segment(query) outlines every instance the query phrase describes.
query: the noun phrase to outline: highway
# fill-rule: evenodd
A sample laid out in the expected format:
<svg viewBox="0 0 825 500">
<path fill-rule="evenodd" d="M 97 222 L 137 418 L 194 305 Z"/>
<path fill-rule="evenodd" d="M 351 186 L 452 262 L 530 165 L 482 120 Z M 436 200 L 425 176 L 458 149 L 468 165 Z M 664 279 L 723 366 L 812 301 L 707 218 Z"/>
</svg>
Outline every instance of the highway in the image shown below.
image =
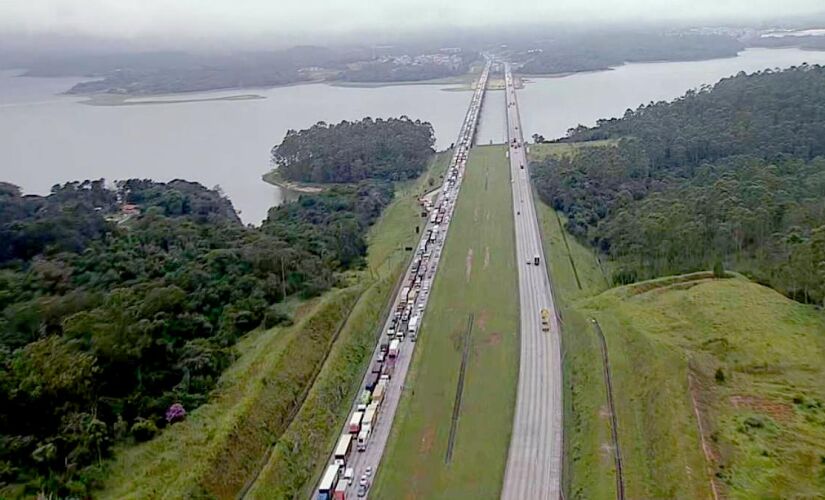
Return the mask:
<svg viewBox="0 0 825 500">
<path fill-rule="evenodd" d="M 399 340 L 398 356 L 385 360 L 382 366 L 394 365 L 386 382 L 378 382 L 385 387 L 382 400 L 378 400 L 376 419 L 370 426 L 365 449 L 359 451 L 355 443 L 345 459 L 345 465 L 338 470 L 340 475 L 351 468 L 353 481 L 345 490 L 346 498 L 355 498 L 359 488 L 359 481 L 369 467 L 368 483 L 371 485 L 382 459 L 399 401 L 403 392 L 405 381 L 415 345 L 414 341 L 430 295 L 430 287 L 435 276 L 459 191 L 470 147 L 473 142 L 487 83 L 490 66 L 489 60 L 479 78 L 466 115 L 461 127 L 453 156 L 439 193 L 433 202 L 422 207 L 428 212 L 421 239 L 417 246 L 409 267 L 405 272 L 401 286 L 392 299 L 392 307 L 382 330 L 370 363 L 371 367 L 388 352 L 388 342 L 392 339 Z M 357 395 L 339 435 L 348 434 L 350 420 L 360 404 Z M 372 371 L 369 367 L 359 387 L 358 396 L 365 390 Z M 322 490 L 323 478 L 313 491 L 312 498 L 327 498 Z M 336 469 L 334 451 L 332 450 L 325 467 Z M 347 480 L 340 476 L 334 481 L 345 485 Z M 402 338 L 397 331 L 406 332 Z"/>
<path fill-rule="evenodd" d="M 562 420 L 562 382 L 560 329 L 546 266 L 537 216 L 535 210 L 514 82 L 509 64 L 505 64 L 505 97 L 508 137 L 508 148 L 513 196 L 520 305 L 520 363 L 516 406 L 501 498 L 505 500 L 532 499 L 547 499 L 558 500 L 561 496 Z M 542 330 L 542 309 L 547 309 L 547 331 Z"/>
</svg>

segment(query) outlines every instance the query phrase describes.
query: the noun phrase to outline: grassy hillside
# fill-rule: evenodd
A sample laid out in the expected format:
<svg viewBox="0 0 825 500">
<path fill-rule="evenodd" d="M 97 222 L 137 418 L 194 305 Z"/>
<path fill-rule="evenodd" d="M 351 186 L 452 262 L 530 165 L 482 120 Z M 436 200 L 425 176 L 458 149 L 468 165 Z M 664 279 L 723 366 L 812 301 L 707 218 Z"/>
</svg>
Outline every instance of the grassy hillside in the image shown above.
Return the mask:
<svg viewBox="0 0 825 500">
<path fill-rule="evenodd" d="M 222 378 L 210 402 L 192 413 L 186 421 L 174 426 L 152 441 L 118 452 L 100 498 L 185 498 L 202 494 L 231 499 L 267 463 L 262 474 L 264 489 L 259 484 L 253 491 L 268 496 L 270 489 L 294 491 L 304 485 L 300 483 L 313 473 L 326 457 L 325 444 L 335 433 L 330 424 L 343 415 L 364 363 L 363 351 L 367 349 L 393 280 L 406 260 L 405 245 L 415 239 L 414 226 L 418 219 L 416 198 L 443 173 L 449 160 L 447 152 L 436 156 L 428 171 L 419 179 L 399 185 L 395 200 L 371 229 L 369 239 L 368 268 L 347 277 L 353 286 L 326 294 L 320 299 L 297 305 L 296 325 L 286 328 L 275 328 L 250 334 L 239 345 L 239 358 Z M 278 423 L 272 406 L 287 394 L 276 385 L 286 363 L 305 363 L 308 358 L 295 349 L 301 348 L 312 324 L 336 319 L 342 327 L 335 345 L 318 351 L 321 363 L 330 354 L 324 365 L 317 365 L 305 383 L 314 382 L 313 387 L 303 386 L 303 392 Z M 305 440 L 315 444 L 296 457 L 288 457 L 293 467 L 301 467 L 301 474 L 289 474 L 282 483 L 282 471 L 271 462 L 285 457 L 275 452 L 268 463 L 263 461 L 280 435 L 285 441 L 308 429 L 324 438 Z M 340 388 L 345 393 L 338 395 L 345 403 L 339 408 L 332 405 L 321 412 L 308 411 L 329 388 Z M 325 322 L 327 333 L 333 333 L 337 325 Z"/>
<path fill-rule="evenodd" d="M 621 443 L 625 461 L 627 490 L 630 497 L 708 497 L 711 478 L 706 470 L 696 413 L 700 415 L 710 462 L 709 468 L 720 492 L 731 498 L 813 498 L 825 492 L 825 366 L 825 323 L 821 311 L 794 302 L 772 290 L 740 278 L 722 280 L 700 279 L 669 285 L 665 279 L 662 287 L 632 286 L 609 291 L 582 304 L 585 311 L 600 322 L 608 342 L 617 400 Z"/>
<path fill-rule="evenodd" d="M 508 167 L 502 147 L 480 147 L 472 150 L 439 271 L 435 280 L 410 371 L 384 458 L 370 496 L 379 499 L 408 498 L 498 499 L 503 476 L 516 393 L 518 346 L 518 315 L 512 206 Z M 465 337 L 471 313 L 473 318 L 468 359 L 452 457 L 449 463 L 445 463 Z"/>
<path fill-rule="evenodd" d="M 722 498 L 815 498 L 825 490 L 825 453 L 821 452 L 825 436 L 825 369 L 821 369 L 825 346 L 825 319 L 819 310 L 790 301 L 774 291 L 741 278 L 712 280 L 708 273 L 669 277 L 605 291 L 611 264 L 598 262 L 593 253 L 563 230 L 564 218 L 542 203 L 537 203 L 548 263 L 557 299 L 562 309 L 565 388 L 565 427 L 567 498 L 610 498 L 615 496 L 615 473 L 600 347 L 591 318 L 598 320 L 606 339 L 611 367 L 626 490 L 628 498 L 709 498 L 714 487 Z M 561 145 L 542 145 L 530 151 L 544 156 L 570 152 Z"/>
</svg>

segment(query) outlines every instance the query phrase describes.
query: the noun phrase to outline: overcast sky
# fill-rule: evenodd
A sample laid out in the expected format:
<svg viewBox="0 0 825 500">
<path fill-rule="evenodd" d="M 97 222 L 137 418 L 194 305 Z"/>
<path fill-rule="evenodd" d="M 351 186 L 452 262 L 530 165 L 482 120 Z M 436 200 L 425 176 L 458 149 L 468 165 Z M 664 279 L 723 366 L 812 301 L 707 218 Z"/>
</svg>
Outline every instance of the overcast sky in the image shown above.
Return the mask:
<svg viewBox="0 0 825 500">
<path fill-rule="evenodd" d="M 276 38 L 294 38 L 296 43 L 303 43 L 318 35 L 336 35 L 354 31 L 410 32 L 420 28 L 473 27 L 521 23 L 596 22 L 671 20 L 700 21 L 718 19 L 743 21 L 808 14 L 825 11 L 825 0 L 409 0 L 0 0 L 0 33 L 55 34 L 86 35 L 119 38 L 184 36 L 189 38 L 266 36 Z"/>
</svg>

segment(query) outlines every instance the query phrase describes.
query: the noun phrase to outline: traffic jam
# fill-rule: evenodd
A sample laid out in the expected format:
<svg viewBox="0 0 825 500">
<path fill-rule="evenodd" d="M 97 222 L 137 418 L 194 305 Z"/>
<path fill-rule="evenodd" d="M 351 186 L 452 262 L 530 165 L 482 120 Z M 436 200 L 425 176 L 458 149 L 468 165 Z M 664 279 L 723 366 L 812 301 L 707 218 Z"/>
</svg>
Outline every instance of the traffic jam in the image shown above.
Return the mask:
<svg viewBox="0 0 825 500">
<path fill-rule="evenodd" d="M 392 405 L 385 404 L 389 390 L 400 394 L 409 362 L 403 363 L 403 369 L 395 371 L 403 350 L 409 349 L 411 353 L 418 334 L 435 275 L 463 176 L 469 150 L 473 142 L 489 70 L 489 63 L 483 70 L 462 127 L 457 146 L 441 188 L 419 199 L 425 223 L 423 233 L 383 331 L 377 349 L 344 429 L 338 440 L 329 464 L 322 476 L 315 496 L 316 500 L 345 500 L 353 490 L 358 498 L 367 496 L 375 466 L 380 458 L 380 452 L 374 464 L 366 464 L 353 454 L 363 454 L 370 445 L 370 440 L 379 425 L 391 426 L 396 409 L 397 397 Z"/>
</svg>

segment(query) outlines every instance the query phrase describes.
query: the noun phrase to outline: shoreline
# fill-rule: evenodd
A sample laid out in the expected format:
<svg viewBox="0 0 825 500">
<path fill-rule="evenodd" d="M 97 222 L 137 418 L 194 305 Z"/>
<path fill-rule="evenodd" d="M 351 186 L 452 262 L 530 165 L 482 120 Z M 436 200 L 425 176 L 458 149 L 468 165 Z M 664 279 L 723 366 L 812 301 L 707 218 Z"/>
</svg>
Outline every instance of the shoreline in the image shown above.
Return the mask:
<svg viewBox="0 0 825 500">
<path fill-rule="evenodd" d="M 260 176 L 263 181 L 269 184 L 280 188 L 299 193 L 312 194 L 320 193 L 325 190 L 325 188 L 317 185 L 307 184 L 283 180 L 278 173 L 276 168 Z"/>
</svg>

